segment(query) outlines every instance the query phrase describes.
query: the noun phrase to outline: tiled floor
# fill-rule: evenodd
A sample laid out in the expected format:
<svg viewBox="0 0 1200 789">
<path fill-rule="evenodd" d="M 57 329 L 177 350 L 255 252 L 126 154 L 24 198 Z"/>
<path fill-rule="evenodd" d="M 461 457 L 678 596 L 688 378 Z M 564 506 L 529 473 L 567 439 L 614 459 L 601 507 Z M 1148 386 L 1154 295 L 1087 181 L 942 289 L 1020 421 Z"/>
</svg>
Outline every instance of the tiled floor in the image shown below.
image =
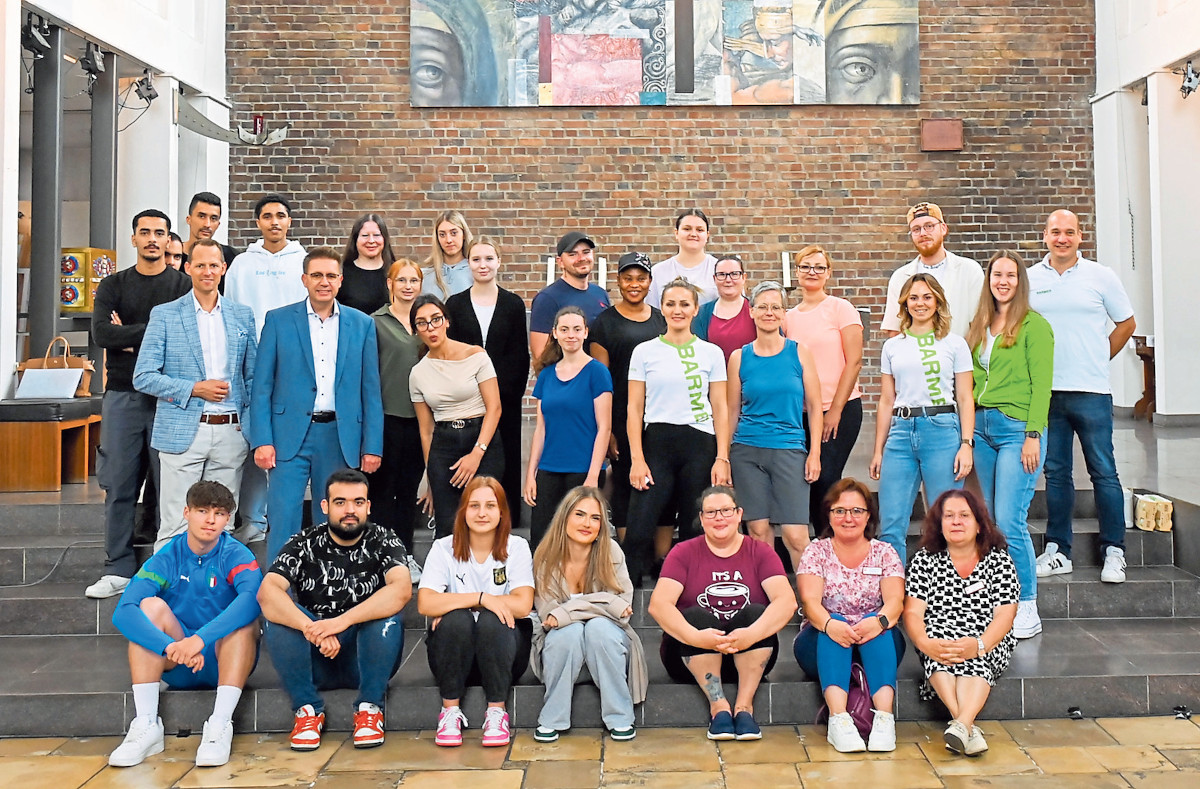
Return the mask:
<svg viewBox="0 0 1200 789">
<path fill-rule="evenodd" d="M 823 726 L 767 727 L 762 742 L 709 742 L 701 729 L 643 729 L 632 743 L 614 743 L 596 730 L 573 731 L 554 744 L 539 744 L 523 729 L 509 749 L 482 749 L 477 729 L 469 730 L 466 745 L 455 750 L 435 747 L 431 732 L 391 732 L 382 748 L 356 752 L 342 734 L 328 735 L 320 750 L 302 755 L 288 750 L 282 735 L 238 735 L 231 764 L 221 768 L 196 768 L 191 764 L 197 737 L 168 739 L 166 752 L 132 769 L 106 768 L 106 755 L 120 739 L 0 739 L 0 772 L 4 785 L 66 789 L 112 787 L 139 789 L 302 786 L 371 789 L 386 787 L 446 789 L 590 789 L 594 787 L 677 787 L 681 789 L 866 786 L 876 789 L 999 787 L 1013 789 L 1050 787 L 1168 789 L 1200 786 L 1200 724 L 1169 718 L 1031 720 L 984 724 L 991 750 L 979 758 L 957 757 L 943 749 L 940 729 L 927 723 L 899 723 L 897 749 L 893 754 L 839 754 L 826 744 Z"/>
</svg>

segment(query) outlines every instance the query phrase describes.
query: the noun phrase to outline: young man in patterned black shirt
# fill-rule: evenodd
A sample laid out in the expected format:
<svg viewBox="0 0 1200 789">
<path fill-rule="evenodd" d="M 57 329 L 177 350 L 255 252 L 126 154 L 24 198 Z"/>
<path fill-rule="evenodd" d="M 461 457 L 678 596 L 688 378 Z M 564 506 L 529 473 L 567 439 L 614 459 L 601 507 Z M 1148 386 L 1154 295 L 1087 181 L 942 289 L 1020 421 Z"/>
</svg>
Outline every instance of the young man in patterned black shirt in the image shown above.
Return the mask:
<svg viewBox="0 0 1200 789">
<path fill-rule="evenodd" d="M 376 747 L 384 742 L 384 709 L 388 682 L 401 665 L 405 629 L 400 614 L 413 592 L 404 544 L 394 533 L 369 521 L 368 480 L 359 470 L 343 469 L 330 474 L 321 506 L 329 522 L 316 524 L 294 536 L 284 545 L 262 583 L 258 598 L 267 622 L 264 639 L 296 714 L 290 742 L 293 751 L 318 749 L 325 718 L 321 689 L 356 688 L 353 740 L 356 748 Z"/>
</svg>

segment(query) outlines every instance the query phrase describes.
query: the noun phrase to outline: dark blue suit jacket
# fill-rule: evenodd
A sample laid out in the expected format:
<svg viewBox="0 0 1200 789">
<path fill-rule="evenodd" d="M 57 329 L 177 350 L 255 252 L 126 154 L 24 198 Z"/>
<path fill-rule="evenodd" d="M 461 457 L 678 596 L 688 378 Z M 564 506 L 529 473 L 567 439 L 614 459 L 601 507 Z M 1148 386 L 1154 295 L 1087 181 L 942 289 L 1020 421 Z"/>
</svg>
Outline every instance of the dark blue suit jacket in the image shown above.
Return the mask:
<svg viewBox="0 0 1200 789">
<path fill-rule="evenodd" d="M 277 462 L 288 461 L 298 453 L 310 424 L 317 391 L 306 300 L 268 312 L 259 342 L 251 400 L 249 441 L 252 449 L 267 445 L 275 446 Z M 358 468 L 363 454 L 382 455 L 383 410 L 381 396 L 375 321 L 360 311 L 339 306 L 338 346 L 334 392 L 339 442 L 346 467 Z"/>
</svg>

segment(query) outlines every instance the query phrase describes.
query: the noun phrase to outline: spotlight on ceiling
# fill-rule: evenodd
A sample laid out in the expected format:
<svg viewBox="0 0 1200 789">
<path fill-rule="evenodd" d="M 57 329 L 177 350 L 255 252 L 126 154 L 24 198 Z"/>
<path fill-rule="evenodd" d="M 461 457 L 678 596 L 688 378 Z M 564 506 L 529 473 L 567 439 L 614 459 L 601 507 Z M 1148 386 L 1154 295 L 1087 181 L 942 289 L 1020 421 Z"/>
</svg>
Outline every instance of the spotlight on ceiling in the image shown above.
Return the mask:
<svg viewBox="0 0 1200 789">
<path fill-rule="evenodd" d="M 143 76 L 134 83 L 134 88 L 136 95 L 148 104 L 158 97 L 158 92 L 154 86 L 149 69 L 145 69 Z"/>
<path fill-rule="evenodd" d="M 21 31 L 21 42 L 22 48 L 30 52 L 35 59 L 40 59 L 51 52 L 51 46 L 48 39 L 49 33 L 49 23 L 38 16 L 38 23 L 34 24 L 34 17 L 33 13 L 28 13 L 26 22 Z"/>
<path fill-rule="evenodd" d="M 1192 93 L 1200 88 L 1200 74 L 1193 69 L 1192 62 L 1188 61 L 1184 69 L 1183 80 L 1180 90 L 1181 94 L 1185 99 Z"/>
<path fill-rule="evenodd" d="M 104 54 L 94 42 L 88 42 L 85 54 L 80 61 L 81 66 L 84 71 L 90 75 L 97 76 L 105 71 L 104 58 Z"/>
</svg>

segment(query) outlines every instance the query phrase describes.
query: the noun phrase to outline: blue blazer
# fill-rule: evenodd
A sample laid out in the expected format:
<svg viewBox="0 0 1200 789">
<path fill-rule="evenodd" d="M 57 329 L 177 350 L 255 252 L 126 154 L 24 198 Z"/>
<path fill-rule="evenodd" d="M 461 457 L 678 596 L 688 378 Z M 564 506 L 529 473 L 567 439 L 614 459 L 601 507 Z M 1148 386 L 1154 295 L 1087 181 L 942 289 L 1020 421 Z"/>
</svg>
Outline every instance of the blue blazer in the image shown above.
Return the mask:
<svg viewBox="0 0 1200 789">
<path fill-rule="evenodd" d="M 251 399 L 249 441 L 252 449 L 269 445 L 275 447 L 277 462 L 290 460 L 298 454 L 310 424 L 317 391 L 306 300 L 268 311 L 259 343 L 255 378 Z M 382 455 L 383 435 L 383 414 L 375 323 L 368 315 L 343 305 L 339 307 L 338 346 L 334 389 L 337 431 L 344 462 L 350 468 L 359 468 L 363 454 Z"/>
<path fill-rule="evenodd" d="M 158 398 L 151 442 L 153 449 L 172 454 L 182 453 L 193 443 L 204 408 L 205 400 L 191 396 L 192 385 L 207 378 L 200 341 L 193 294 L 189 292 L 176 300 L 154 307 L 147 325 L 134 370 L 133 383 L 137 390 Z M 253 313 L 250 308 L 222 297 L 220 303 L 225 332 L 230 389 L 227 402 L 236 407 L 244 435 L 246 434 L 252 384 L 256 363 L 256 333 Z"/>
</svg>

